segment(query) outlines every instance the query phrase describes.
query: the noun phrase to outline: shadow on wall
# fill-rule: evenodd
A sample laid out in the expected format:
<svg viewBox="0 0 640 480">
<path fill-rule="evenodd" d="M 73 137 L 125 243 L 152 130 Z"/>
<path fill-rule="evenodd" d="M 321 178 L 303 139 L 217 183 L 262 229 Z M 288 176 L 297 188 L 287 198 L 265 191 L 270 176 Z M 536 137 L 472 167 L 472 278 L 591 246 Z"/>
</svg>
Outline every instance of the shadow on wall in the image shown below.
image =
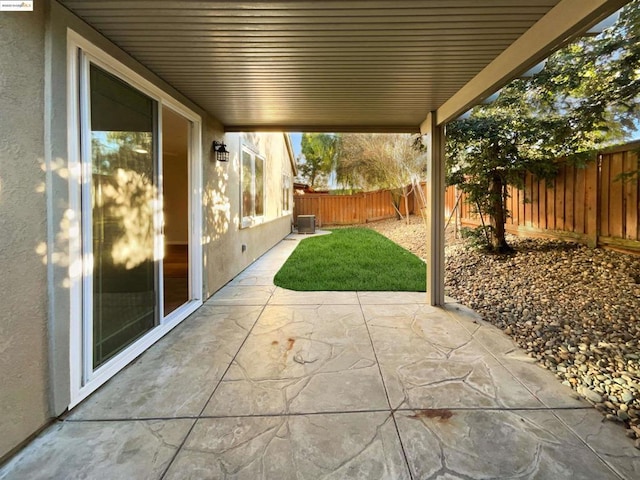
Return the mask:
<svg viewBox="0 0 640 480">
<path fill-rule="evenodd" d="M 154 232 L 154 221 L 162 222 L 162 210 L 152 178 L 143 172 L 122 168 L 118 168 L 108 174 L 92 174 L 93 239 L 102 245 L 103 257 L 115 267 L 131 270 L 146 262 L 158 260 L 162 257 L 162 252 L 155 253 Z M 82 275 L 82 262 L 79 257 L 74 265 L 70 265 L 69 249 L 80 252 L 80 220 L 74 210 L 67 208 L 64 212 L 55 235 L 54 251 L 49 254 L 46 242 L 40 242 L 35 249 L 36 253 L 41 256 L 44 264 L 49 261 L 56 266 L 69 269 L 70 277 L 64 278 L 61 286 L 69 289 L 71 278 L 76 279 Z M 51 165 L 51 174 L 65 181 L 72 179 L 80 182 L 80 172 L 70 172 L 63 159 L 57 158 Z M 36 191 L 44 193 L 46 187 L 44 183 L 37 187 Z M 92 262 L 87 262 L 87 269 L 90 271 Z M 91 271 L 83 272 L 90 275 Z M 42 169 L 46 170 L 44 163 Z"/>
<path fill-rule="evenodd" d="M 229 229 L 232 222 L 236 227 L 240 224 L 237 216 L 231 219 L 231 209 L 230 200 L 228 196 L 229 182 L 229 169 L 233 169 L 233 172 L 237 174 L 237 161 L 232 159 L 227 163 L 215 162 L 215 166 L 210 167 L 214 170 L 214 175 L 208 175 L 203 194 L 203 206 L 205 213 L 205 230 L 203 240 L 203 245 L 208 245 L 220 239 Z"/>
<path fill-rule="evenodd" d="M 80 224 L 75 212 L 70 208 L 66 208 L 63 213 L 56 232 L 54 240 L 53 251 L 49 252 L 46 240 L 41 242 L 35 247 L 35 251 L 41 258 L 43 265 L 50 263 L 69 271 L 71 277 L 76 278 L 80 277 L 82 273 L 82 266 L 79 260 L 70 266 L 69 245 L 80 246 Z M 49 168 L 45 162 L 41 162 L 41 169 L 46 173 L 47 177 L 53 176 L 65 183 L 74 178 L 79 180 L 80 170 L 71 172 L 67 165 L 67 161 L 59 157 L 52 160 Z M 71 280 L 70 276 L 65 276 L 57 287 L 70 288 Z M 36 192 L 44 194 L 47 188 L 47 184 L 43 182 L 36 187 Z M 49 184 L 55 183 L 50 180 Z"/>
</svg>

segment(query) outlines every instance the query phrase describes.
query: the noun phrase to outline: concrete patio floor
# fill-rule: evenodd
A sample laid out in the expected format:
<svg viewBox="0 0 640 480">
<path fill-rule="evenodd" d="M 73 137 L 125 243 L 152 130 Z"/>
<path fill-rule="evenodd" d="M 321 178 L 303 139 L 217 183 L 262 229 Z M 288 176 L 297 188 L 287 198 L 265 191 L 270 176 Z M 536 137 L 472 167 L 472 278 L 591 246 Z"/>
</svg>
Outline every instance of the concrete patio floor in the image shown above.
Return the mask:
<svg viewBox="0 0 640 480">
<path fill-rule="evenodd" d="M 293 292 L 274 287 L 273 276 L 296 246 L 300 236 L 285 239 L 206 302 L 204 306 L 64 418 L 51 426 L 0 469 L 0 479 L 425 479 L 535 478 L 544 479 L 640 479 L 640 456 L 618 425 L 600 421 L 602 416 L 538 366 L 497 329 L 478 320 L 474 313 L 451 301 L 444 310 L 425 305 L 425 293 L 369 292 Z"/>
</svg>

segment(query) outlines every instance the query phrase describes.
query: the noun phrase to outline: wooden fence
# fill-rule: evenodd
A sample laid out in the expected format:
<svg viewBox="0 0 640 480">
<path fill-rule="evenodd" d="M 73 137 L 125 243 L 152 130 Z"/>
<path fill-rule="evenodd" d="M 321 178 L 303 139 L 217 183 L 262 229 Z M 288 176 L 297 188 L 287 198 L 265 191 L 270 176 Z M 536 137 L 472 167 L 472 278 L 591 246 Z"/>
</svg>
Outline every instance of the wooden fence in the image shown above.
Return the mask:
<svg viewBox="0 0 640 480">
<path fill-rule="evenodd" d="M 392 194 L 390 190 L 380 190 L 380 191 L 349 195 L 336 195 L 307 193 L 295 196 L 294 219 L 299 215 L 315 215 L 317 225 L 341 225 L 360 224 L 383 219 L 396 217 L 396 212 L 392 200 Z M 405 212 L 404 201 L 401 200 L 400 211 L 404 216 Z M 409 209 L 412 214 L 413 199 L 411 199 Z"/>
<path fill-rule="evenodd" d="M 530 175 L 526 176 L 524 189 L 509 188 L 507 207 L 510 212 L 506 227 L 508 232 L 532 236 L 548 236 L 579 241 L 591 246 L 605 246 L 640 252 L 640 180 L 637 175 L 626 181 L 619 179 L 620 173 L 636 171 L 640 166 L 636 151 L 640 150 L 640 141 L 600 152 L 597 162 L 592 162 L 585 168 L 563 167 L 556 179 L 548 184 Z M 317 225 L 334 225 L 359 224 L 397 216 L 389 189 L 375 192 L 352 195 L 305 194 L 295 196 L 294 216 L 315 214 Z M 452 215 L 464 226 L 478 226 L 481 222 L 473 207 L 466 203 L 463 194 L 457 203 L 458 209 L 454 211 L 459 192 L 452 186 L 446 190 L 445 209 L 447 218 Z M 419 212 L 418 194 L 409 197 L 409 213 Z M 404 201 L 401 201 L 401 214 L 405 213 Z"/>
<path fill-rule="evenodd" d="M 640 211 L 640 182 L 638 175 L 627 181 L 620 179 L 620 173 L 635 171 L 639 166 L 636 150 L 640 149 L 640 141 L 617 148 L 603 151 L 598 156 L 598 160 L 589 164 L 586 168 L 564 167 L 557 178 L 549 185 L 531 175 L 526 176 L 524 189 L 509 188 L 507 207 L 511 215 L 507 222 L 507 231 L 521 234 L 550 236 L 576 240 L 591 246 L 605 246 L 640 251 L 639 215 Z M 475 226 L 480 224 L 480 219 L 471 205 L 467 204 L 461 195 L 456 216 L 462 225 Z M 448 187 L 446 197 L 446 212 L 448 218 L 452 213 L 459 194 L 454 187 Z"/>
</svg>

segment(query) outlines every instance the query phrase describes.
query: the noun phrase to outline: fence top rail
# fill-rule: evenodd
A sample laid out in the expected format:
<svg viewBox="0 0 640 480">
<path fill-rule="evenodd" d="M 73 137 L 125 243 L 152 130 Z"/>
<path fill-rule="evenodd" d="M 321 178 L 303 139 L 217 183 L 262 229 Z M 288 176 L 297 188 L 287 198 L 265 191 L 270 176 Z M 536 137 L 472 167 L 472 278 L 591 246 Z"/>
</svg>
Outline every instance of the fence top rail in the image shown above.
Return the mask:
<svg viewBox="0 0 640 480">
<path fill-rule="evenodd" d="M 356 194 L 335 194 L 335 195 L 324 193 L 311 193 L 293 194 L 297 197 L 308 198 L 342 198 L 340 199 L 349 198 L 362 198 L 367 196 L 378 195 L 383 195 L 392 191 L 393 190 L 377 190 L 377 191 L 354 193 Z"/>
<path fill-rule="evenodd" d="M 600 150 L 596 151 L 598 155 L 607 154 L 611 154 L 623 152 L 630 151 L 640 150 L 640 140 L 620 145 L 617 145 Z"/>
<path fill-rule="evenodd" d="M 319 198 L 359 198 L 363 196 L 363 194 L 335 195 L 328 194 L 324 193 L 307 193 L 297 194 L 297 193 L 293 195 L 299 198 L 308 198 L 312 199 Z"/>
</svg>

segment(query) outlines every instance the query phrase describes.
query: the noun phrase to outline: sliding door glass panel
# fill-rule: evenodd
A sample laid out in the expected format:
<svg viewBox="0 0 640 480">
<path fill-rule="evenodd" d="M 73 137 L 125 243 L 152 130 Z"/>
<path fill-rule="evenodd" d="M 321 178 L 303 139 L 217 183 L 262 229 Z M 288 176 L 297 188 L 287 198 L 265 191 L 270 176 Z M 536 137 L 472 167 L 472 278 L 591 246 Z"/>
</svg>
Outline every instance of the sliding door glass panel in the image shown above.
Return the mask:
<svg viewBox="0 0 640 480">
<path fill-rule="evenodd" d="M 94 370 L 157 325 L 157 277 L 154 256 L 155 231 L 154 224 L 154 209 L 157 205 L 155 135 L 157 108 L 156 102 L 124 82 L 92 64 L 90 68 L 91 146 L 91 203 L 93 244 L 93 364 Z"/>
<path fill-rule="evenodd" d="M 166 316 L 190 300 L 190 270 L 189 259 L 191 246 L 189 242 L 190 233 L 189 224 L 190 213 L 189 208 L 189 145 L 190 123 L 186 118 L 166 107 L 162 107 L 163 164 L 162 175 L 163 188 L 164 246 L 164 255 L 162 264 L 163 282 L 164 316 Z"/>
</svg>

